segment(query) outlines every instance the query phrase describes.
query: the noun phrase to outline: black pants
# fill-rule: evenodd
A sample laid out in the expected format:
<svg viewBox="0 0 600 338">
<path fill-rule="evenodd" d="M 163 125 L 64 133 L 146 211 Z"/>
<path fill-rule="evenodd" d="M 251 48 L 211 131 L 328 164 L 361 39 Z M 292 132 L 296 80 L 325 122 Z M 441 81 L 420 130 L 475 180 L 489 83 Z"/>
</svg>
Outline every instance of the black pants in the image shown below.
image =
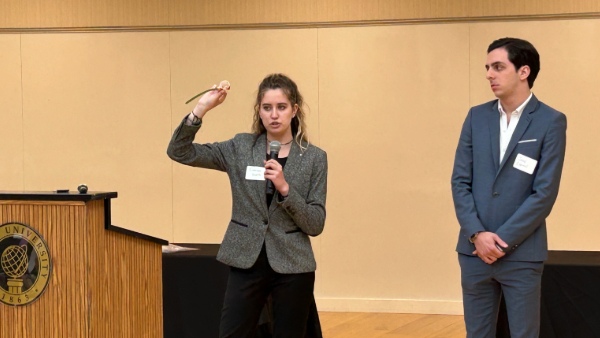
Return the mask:
<svg viewBox="0 0 600 338">
<path fill-rule="evenodd" d="M 231 268 L 221 317 L 220 330 L 220 337 L 225 338 L 235 337 L 246 338 L 254 336 L 261 311 L 269 295 L 271 296 L 273 312 L 273 338 L 284 337 L 288 338 L 299 337 L 304 337 L 310 307 L 313 301 L 315 272 L 296 274 L 281 274 L 276 272 L 270 267 L 266 254 L 265 245 L 253 267 L 248 269 Z"/>
</svg>

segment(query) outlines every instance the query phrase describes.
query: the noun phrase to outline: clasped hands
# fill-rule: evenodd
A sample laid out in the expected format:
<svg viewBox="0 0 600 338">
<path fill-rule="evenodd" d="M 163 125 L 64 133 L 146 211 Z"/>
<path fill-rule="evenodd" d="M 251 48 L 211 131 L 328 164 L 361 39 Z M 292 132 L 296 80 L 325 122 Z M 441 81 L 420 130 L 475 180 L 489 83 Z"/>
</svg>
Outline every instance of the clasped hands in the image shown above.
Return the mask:
<svg viewBox="0 0 600 338">
<path fill-rule="evenodd" d="M 497 234 L 490 232 L 480 232 L 474 240 L 474 244 L 476 249 L 473 253 L 483 260 L 486 264 L 492 264 L 502 257 L 505 256 L 505 252 L 499 248 L 507 248 L 508 246 Z"/>
</svg>

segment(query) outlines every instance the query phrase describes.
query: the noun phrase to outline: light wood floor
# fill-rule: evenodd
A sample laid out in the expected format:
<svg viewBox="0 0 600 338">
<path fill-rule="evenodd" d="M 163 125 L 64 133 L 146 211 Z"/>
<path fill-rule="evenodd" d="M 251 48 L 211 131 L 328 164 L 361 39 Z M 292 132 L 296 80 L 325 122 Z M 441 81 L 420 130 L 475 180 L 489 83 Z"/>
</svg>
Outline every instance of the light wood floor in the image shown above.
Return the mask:
<svg viewBox="0 0 600 338">
<path fill-rule="evenodd" d="M 462 338 L 466 337 L 466 333 L 463 320 L 463 316 L 453 315 L 402 314 L 392 313 L 365 313 L 333 312 L 319 312 L 320 320 L 324 338 L 376 338 L 380 337 L 427 338 Z"/>
</svg>

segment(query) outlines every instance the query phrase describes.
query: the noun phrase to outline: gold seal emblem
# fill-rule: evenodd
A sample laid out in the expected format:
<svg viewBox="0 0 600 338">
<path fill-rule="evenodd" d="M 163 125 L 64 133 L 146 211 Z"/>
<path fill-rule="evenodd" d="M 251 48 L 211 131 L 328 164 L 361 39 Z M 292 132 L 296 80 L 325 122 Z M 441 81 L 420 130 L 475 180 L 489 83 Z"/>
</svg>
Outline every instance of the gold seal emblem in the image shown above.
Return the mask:
<svg viewBox="0 0 600 338">
<path fill-rule="evenodd" d="M 26 225 L 18 223 L 7 223 L 0 226 L 0 302 L 9 305 L 26 305 L 36 300 L 45 290 L 48 284 L 52 268 L 51 259 L 47 244 L 41 236 L 33 229 Z"/>
</svg>

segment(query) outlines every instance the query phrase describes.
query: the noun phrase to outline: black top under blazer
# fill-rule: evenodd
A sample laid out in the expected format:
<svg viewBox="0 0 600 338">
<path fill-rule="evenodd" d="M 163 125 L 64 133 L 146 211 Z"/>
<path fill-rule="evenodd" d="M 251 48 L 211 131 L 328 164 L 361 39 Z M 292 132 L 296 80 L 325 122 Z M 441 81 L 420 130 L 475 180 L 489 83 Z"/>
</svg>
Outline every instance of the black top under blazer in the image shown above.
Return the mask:
<svg viewBox="0 0 600 338">
<path fill-rule="evenodd" d="M 270 266 L 278 273 L 300 273 L 316 271 L 316 264 L 309 237 L 321 234 L 324 228 L 326 213 L 325 205 L 327 189 L 327 157 L 325 152 L 312 144 L 302 144 L 307 148 L 303 151 L 296 142 L 292 142 L 291 147 L 283 173 L 290 188 L 288 197 L 281 203 L 276 192 L 270 207 L 266 205 L 265 181 L 245 179 L 247 166 L 264 167 L 267 151 L 267 143 L 266 134 L 242 133 L 227 141 L 208 144 L 193 143 L 196 134 L 201 126 L 186 125 L 187 116 L 176 129 L 168 146 L 167 154 L 173 160 L 186 165 L 222 171 L 228 173 L 232 194 L 232 215 L 217 257 L 219 261 L 231 266 L 244 269 L 252 267 L 258 257 L 264 241 Z"/>
</svg>

